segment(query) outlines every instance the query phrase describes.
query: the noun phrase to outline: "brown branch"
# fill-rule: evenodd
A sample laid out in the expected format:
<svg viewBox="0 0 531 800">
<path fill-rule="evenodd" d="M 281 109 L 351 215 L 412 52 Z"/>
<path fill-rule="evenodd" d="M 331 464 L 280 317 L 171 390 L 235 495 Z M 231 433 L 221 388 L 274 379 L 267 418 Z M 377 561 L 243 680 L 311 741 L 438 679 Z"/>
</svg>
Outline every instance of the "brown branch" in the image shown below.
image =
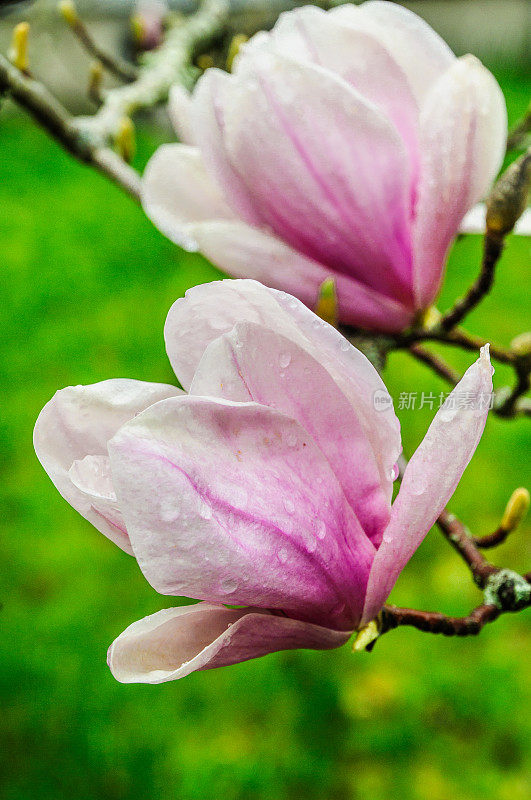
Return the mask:
<svg viewBox="0 0 531 800">
<path fill-rule="evenodd" d="M 478 549 L 463 523 L 453 514 L 444 509 L 438 519 L 437 524 L 445 537 L 462 558 L 468 566 L 475 582 L 481 589 L 485 588 L 488 578 L 500 570 L 488 561 Z"/>
<path fill-rule="evenodd" d="M 381 613 L 381 635 L 400 626 L 412 626 L 424 632 L 449 636 L 466 636 L 479 634 L 485 624 L 492 622 L 500 616 L 503 610 L 492 604 L 482 604 L 465 617 L 454 617 L 436 612 L 430 612 L 392 606 L 384 606 Z"/>
<path fill-rule="evenodd" d="M 496 547 L 504 542 L 512 531 L 508 530 L 501 526 L 493 532 L 482 537 L 471 537 L 476 547 L 483 549 L 488 549 Z"/>
<path fill-rule="evenodd" d="M 484 247 L 481 268 L 479 276 L 463 298 L 459 299 L 454 305 L 441 319 L 438 327 L 444 332 L 450 331 L 465 318 L 470 311 L 477 306 L 482 299 L 491 290 L 494 280 L 495 268 L 503 250 L 504 238 L 492 235 L 488 231 L 484 238 Z"/>
<path fill-rule="evenodd" d="M 126 164 L 114 151 L 106 147 L 95 147 L 90 145 L 74 124 L 74 119 L 52 94 L 39 82 L 25 75 L 0 54 L 0 93 L 8 94 L 15 102 L 31 114 L 34 119 L 57 141 L 72 155 L 80 161 L 93 167 L 110 179 L 136 200 L 140 200 L 140 178 L 137 172 Z"/>
<path fill-rule="evenodd" d="M 496 413 L 503 417 L 514 417 L 519 410 L 518 402 L 522 396 L 526 394 L 531 389 L 531 380 L 529 359 L 518 359 L 515 368 L 517 379 L 514 388 L 500 406 L 496 407 Z"/>
<path fill-rule="evenodd" d="M 411 345 L 409 351 L 416 359 L 427 366 L 447 382 L 455 386 L 462 377 L 456 372 L 440 357 L 426 350 L 422 347 L 418 345 Z"/>
</svg>

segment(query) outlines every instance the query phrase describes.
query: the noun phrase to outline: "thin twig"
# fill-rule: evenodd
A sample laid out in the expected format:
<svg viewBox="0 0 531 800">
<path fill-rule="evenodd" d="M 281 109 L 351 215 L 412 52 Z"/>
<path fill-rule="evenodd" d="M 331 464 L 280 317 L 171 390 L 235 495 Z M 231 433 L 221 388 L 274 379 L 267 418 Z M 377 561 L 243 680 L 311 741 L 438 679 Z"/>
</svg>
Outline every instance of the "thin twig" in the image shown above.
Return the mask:
<svg viewBox="0 0 531 800">
<path fill-rule="evenodd" d="M 437 523 L 444 536 L 459 554 L 468 566 L 475 582 L 480 588 L 484 588 L 489 577 L 500 570 L 490 563 L 477 548 L 472 537 L 469 534 L 465 526 L 456 516 L 445 509 L 438 518 Z"/>
<path fill-rule="evenodd" d="M 138 76 L 138 68 L 116 55 L 112 55 L 103 50 L 93 38 L 82 20 L 74 9 L 73 14 L 63 14 L 70 28 L 82 44 L 88 53 L 94 57 L 112 74 L 126 82 L 130 82 L 136 80 Z"/>
<path fill-rule="evenodd" d="M 486 549 L 491 549 L 503 543 L 507 538 L 511 532 L 511 531 L 501 526 L 493 532 L 482 537 L 473 537 L 473 542 L 477 548 Z"/>
<path fill-rule="evenodd" d="M 418 345 L 411 345 L 409 349 L 411 353 L 417 360 L 426 365 L 447 382 L 454 386 L 459 382 L 461 376 L 455 371 L 440 357 L 428 351 L 424 348 Z"/>
<path fill-rule="evenodd" d="M 140 200 L 140 178 L 137 172 L 126 164 L 114 151 L 106 147 L 95 147 L 88 142 L 73 123 L 73 118 L 43 84 L 25 75 L 0 54 L 0 93 L 6 93 L 19 105 L 30 113 L 41 126 L 72 155 L 84 163 L 92 166 L 117 184 L 136 200 Z"/>
<path fill-rule="evenodd" d="M 108 90 L 103 94 L 101 107 L 94 116 L 77 117 L 76 124 L 83 135 L 93 146 L 101 147 L 113 142 L 118 133 L 124 117 L 129 117 L 138 110 L 152 107 L 167 100 L 169 90 L 174 83 L 180 83 L 188 88 L 192 87 L 200 72 L 193 64 L 194 58 L 223 34 L 229 15 L 229 0 L 204 0 L 196 13 L 183 20 L 176 20 L 169 28 L 161 45 L 143 56 L 136 80 L 129 84 Z"/>
<path fill-rule="evenodd" d="M 493 284 L 495 272 L 495 268 L 503 250 L 504 241 L 503 237 L 492 236 L 487 232 L 484 238 L 484 247 L 481 268 L 479 276 L 463 298 L 459 299 L 454 305 L 441 319 L 438 327 L 443 331 L 450 331 L 465 318 L 470 311 L 477 306 L 480 301 L 490 290 Z"/>
<path fill-rule="evenodd" d="M 466 636 L 479 634 L 485 624 L 492 622 L 500 616 L 503 610 L 492 604 L 482 604 L 465 617 L 454 617 L 436 612 L 430 612 L 392 606 L 384 606 L 381 613 L 382 624 L 381 635 L 399 626 L 412 626 L 424 632 L 449 636 Z"/>
<path fill-rule="evenodd" d="M 518 402 L 531 388 L 531 380 L 529 359 L 523 359 L 516 363 L 515 367 L 517 378 L 514 388 L 500 406 L 496 407 L 496 413 L 503 417 L 511 417 L 518 413 L 519 409 Z"/>
</svg>

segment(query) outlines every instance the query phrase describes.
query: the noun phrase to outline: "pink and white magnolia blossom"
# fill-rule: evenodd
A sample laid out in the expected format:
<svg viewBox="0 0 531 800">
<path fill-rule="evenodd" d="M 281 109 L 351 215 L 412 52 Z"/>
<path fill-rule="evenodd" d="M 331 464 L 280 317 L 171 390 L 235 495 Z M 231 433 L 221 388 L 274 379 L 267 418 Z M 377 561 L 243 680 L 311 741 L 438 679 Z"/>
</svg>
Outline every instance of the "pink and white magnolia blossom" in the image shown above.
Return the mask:
<svg viewBox="0 0 531 800">
<path fill-rule="evenodd" d="M 167 353 L 183 389 L 125 379 L 63 389 L 43 408 L 35 427 L 34 444 L 40 461 L 63 496 L 98 529 L 135 558 L 148 581 L 159 593 L 203 600 L 195 605 L 164 609 L 129 626 L 108 651 L 110 668 L 118 681 L 156 683 L 182 677 L 193 671 L 231 664 L 286 648 L 336 648 L 378 613 L 400 573 L 451 496 L 480 439 L 485 424 L 492 385 L 488 346 L 465 374 L 452 396 L 466 395 L 466 403 L 451 401 L 438 411 L 424 439 L 408 464 L 397 498 L 391 503 L 401 445 L 399 423 L 382 379 L 364 355 L 295 298 L 249 280 L 230 280 L 194 287 L 170 309 L 165 328 Z"/>
<path fill-rule="evenodd" d="M 180 87 L 173 88 L 168 109 L 182 143 L 161 146 L 147 165 L 143 181 L 143 205 L 148 216 L 166 236 L 187 249 L 198 250 L 231 276 L 255 279 L 295 295 L 311 308 L 315 308 L 321 283 L 330 276 L 336 279 L 340 322 L 386 331 L 401 331 L 437 298 L 448 251 L 466 213 L 486 194 L 502 163 L 508 131 L 503 94 L 490 72 L 472 55 L 457 58 L 443 40 L 418 16 L 395 3 L 375 1 L 358 6 L 347 4 L 326 12 L 310 5 L 281 15 L 272 32 L 256 34 L 241 50 L 232 75 L 217 69 L 206 70 L 191 96 Z M 466 230 L 477 230 L 480 213 L 466 220 Z"/>
</svg>

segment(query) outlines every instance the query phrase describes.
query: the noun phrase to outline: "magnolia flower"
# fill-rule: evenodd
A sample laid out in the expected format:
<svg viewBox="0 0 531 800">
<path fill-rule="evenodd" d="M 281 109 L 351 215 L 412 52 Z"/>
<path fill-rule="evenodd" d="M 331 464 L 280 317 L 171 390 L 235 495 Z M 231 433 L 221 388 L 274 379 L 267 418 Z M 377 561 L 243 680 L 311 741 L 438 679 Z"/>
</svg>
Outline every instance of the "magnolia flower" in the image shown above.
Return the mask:
<svg viewBox="0 0 531 800">
<path fill-rule="evenodd" d="M 248 280 L 226 281 L 191 288 L 170 310 L 164 331 L 169 359 L 184 389 L 129 380 L 114 380 L 63 389 L 45 406 L 36 424 L 34 440 L 38 458 L 63 496 L 105 535 L 135 557 L 148 582 L 160 593 L 201 599 L 199 604 L 162 610 L 128 627 L 109 649 L 109 666 L 119 681 L 156 683 L 182 677 L 190 672 L 230 664 L 286 648 L 335 648 L 377 615 L 398 576 L 452 494 L 482 435 L 492 386 L 488 346 L 455 388 L 452 401 L 438 411 L 427 434 L 409 463 L 395 502 L 390 505 L 401 445 L 399 424 L 382 380 L 365 356 L 293 297 Z M 454 402 L 462 393 L 467 403 Z"/>
<path fill-rule="evenodd" d="M 293 294 L 314 310 L 322 282 L 331 276 L 336 279 L 340 322 L 387 331 L 401 331 L 435 300 L 442 279 L 447 253 L 465 214 L 488 190 L 503 160 L 507 129 L 505 100 L 493 76 L 471 55 L 457 59 L 442 39 L 419 17 L 397 4 L 377 1 L 341 6 L 327 12 L 309 6 L 281 15 L 272 32 L 256 34 L 241 50 L 232 75 L 213 68 L 204 73 L 191 97 L 179 86 L 172 91 L 169 110 L 182 143 L 160 147 L 147 166 L 143 183 L 143 205 L 148 216 L 166 236 L 187 249 L 198 250 L 231 276 L 252 278 Z"/>
</svg>

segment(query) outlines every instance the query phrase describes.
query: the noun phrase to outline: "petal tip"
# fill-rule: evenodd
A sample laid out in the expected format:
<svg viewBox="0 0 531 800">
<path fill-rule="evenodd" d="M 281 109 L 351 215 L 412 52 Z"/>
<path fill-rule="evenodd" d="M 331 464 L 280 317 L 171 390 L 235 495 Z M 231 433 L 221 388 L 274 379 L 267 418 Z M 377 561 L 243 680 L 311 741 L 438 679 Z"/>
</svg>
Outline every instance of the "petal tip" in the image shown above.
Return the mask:
<svg viewBox="0 0 531 800">
<path fill-rule="evenodd" d="M 480 364 L 484 366 L 488 371 L 491 377 L 494 373 L 494 369 L 491 363 L 490 358 L 490 343 L 487 343 L 480 348 L 480 355 L 479 360 Z"/>
</svg>

